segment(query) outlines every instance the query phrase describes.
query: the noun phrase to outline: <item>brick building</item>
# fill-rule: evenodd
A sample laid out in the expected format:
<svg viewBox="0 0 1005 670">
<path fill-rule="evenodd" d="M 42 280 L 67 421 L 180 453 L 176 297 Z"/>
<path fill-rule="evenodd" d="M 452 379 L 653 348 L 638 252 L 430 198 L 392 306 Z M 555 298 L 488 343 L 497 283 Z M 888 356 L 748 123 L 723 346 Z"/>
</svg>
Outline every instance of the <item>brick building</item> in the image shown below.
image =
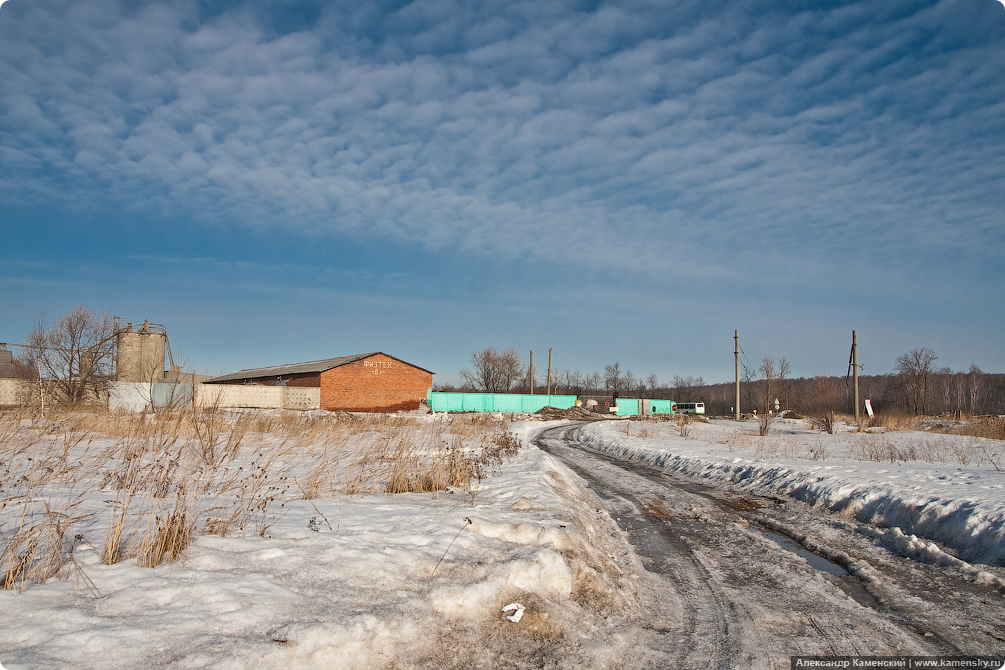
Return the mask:
<svg viewBox="0 0 1005 670">
<path fill-rule="evenodd" d="M 208 380 L 208 384 L 252 384 L 299 387 L 320 387 L 320 409 L 371 412 L 384 412 L 419 408 L 432 384 L 432 372 L 380 352 L 376 352 L 308 362 L 244 370 Z"/>
</svg>

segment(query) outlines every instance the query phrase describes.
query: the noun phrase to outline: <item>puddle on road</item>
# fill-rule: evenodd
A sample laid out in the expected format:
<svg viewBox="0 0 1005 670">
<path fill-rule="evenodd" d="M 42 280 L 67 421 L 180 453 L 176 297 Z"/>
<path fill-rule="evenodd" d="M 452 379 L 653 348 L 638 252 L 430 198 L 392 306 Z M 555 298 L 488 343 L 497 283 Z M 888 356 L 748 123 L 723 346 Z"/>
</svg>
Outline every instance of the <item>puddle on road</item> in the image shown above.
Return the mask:
<svg viewBox="0 0 1005 670">
<path fill-rule="evenodd" d="M 823 573 L 823 577 L 833 584 L 860 605 L 874 609 L 880 609 L 884 606 L 865 586 L 862 582 L 839 565 L 811 552 L 789 537 L 751 523 L 749 528 L 766 536 L 783 548 L 803 557 L 812 567 Z M 687 548 L 679 534 L 670 531 L 670 526 L 663 524 L 657 525 L 642 523 L 641 517 L 614 514 L 613 517 L 620 527 L 631 535 L 631 542 L 640 555 L 654 562 L 648 567 L 660 573 L 661 565 L 671 553 L 686 552 Z M 709 487 L 676 478 L 671 478 L 664 473 L 641 465 L 622 462 L 617 466 L 646 478 L 664 484 L 668 479 L 672 479 L 673 486 L 711 501 L 716 504 L 727 507 L 734 513 L 738 513 L 737 506 L 710 494 Z M 603 501 L 615 501 L 621 498 L 600 485 L 588 472 L 569 462 L 570 467 L 586 481 L 588 487 Z M 593 454 L 603 460 L 614 461 L 600 454 Z M 777 504 L 780 500 L 776 498 L 766 498 Z M 538 445 L 547 452 L 546 447 Z"/>
<path fill-rule="evenodd" d="M 755 530 L 787 550 L 797 554 L 807 560 L 811 567 L 826 573 L 837 576 L 845 576 L 850 574 L 844 568 L 808 550 L 798 543 L 787 536 L 751 524 L 751 529 Z"/>
<path fill-rule="evenodd" d="M 878 609 L 881 605 L 874 595 L 869 592 L 861 582 L 842 567 L 808 550 L 797 542 L 782 534 L 768 530 L 751 523 L 750 528 L 773 541 L 783 548 L 804 558 L 810 566 L 824 573 L 825 578 L 839 588 L 847 595 L 862 606 Z"/>
</svg>

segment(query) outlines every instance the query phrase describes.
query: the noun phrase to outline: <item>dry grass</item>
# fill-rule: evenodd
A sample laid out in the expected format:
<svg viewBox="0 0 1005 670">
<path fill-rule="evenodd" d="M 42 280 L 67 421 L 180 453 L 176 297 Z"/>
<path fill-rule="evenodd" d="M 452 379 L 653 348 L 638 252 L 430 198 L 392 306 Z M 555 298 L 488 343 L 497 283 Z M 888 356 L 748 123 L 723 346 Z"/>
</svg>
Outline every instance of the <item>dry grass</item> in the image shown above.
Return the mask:
<svg viewBox="0 0 1005 670">
<path fill-rule="evenodd" d="M 870 422 L 872 427 L 881 427 L 893 431 L 917 431 L 923 429 L 922 418 L 911 415 L 896 413 L 877 414 Z"/>
<path fill-rule="evenodd" d="M 266 536 L 274 523 L 286 513 L 286 502 L 360 494 L 429 493 L 455 487 L 474 495 L 479 481 L 502 466 L 503 460 L 514 455 L 520 444 L 501 421 L 485 415 L 464 415 L 430 418 L 332 413 L 254 412 L 191 409 L 153 414 L 124 414 L 94 411 L 52 412 L 45 419 L 15 412 L 0 413 L 0 536 L 4 541 L 0 572 L 3 587 L 21 589 L 59 573 L 82 580 L 92 593 L 97 592 L 75 560 L 75 538 L 104 537 L 98 552 L 107 565 L 132 558 L 141 567 L 181 559 L 197 534 Z M 84 500 L 91 504 L 89 515 L 73 514 Z M 63 492 L 62 503 L 54 503 L 53 492 Z"/>
<path fill-rule="evenodd" d="M 811 419 L 813 427 L 824 431 L 829 434 L 835 434 L 838 425 L 842 418 L 834 410 L 825 410 L 820 412 Z"/>
<path fill-rule="evenodd" d="M 1000 471 L 1003 465 L 1002 446 L 977 437 L 965 440 L 955 439 L 932 440 L 920 439 L 894 441 L 882 435 L 869 435 L 856 442 L 852 449 L 852 456 L 861 460 L 894 463 L 898 462 L 921 461 L 932 463 L 950 463 L 968 466 L 983 467 L 989 465 Z"/>
<path fill-rule="evenodd" d="M 667 522 L 672 521 L 672 515 L 666 508 L 662 500 L 655 498 L 649 503 L 643 503 L 643 509 L 647 516 Z"/>
<path fill-rule="evenodd" d="M 980 417 L 951 428 L 946 431 L 950 433 L 999 440 L 1005 440 L 1005 417 L 994 416 L 990 417 Z"/>
<path fill-rule="evenodd" d="M 68 547 L 66 539 L 69 529 L 76 523 L 82 520 L 83 516 L 72 516 L 73 509 L 81 501 L 67 502 L 57 506 L 49 500 L 40 500 L 40 505 L 30 504 L 27 500 L 16 501 L 20 510 L 15 517 L 17 524 L 9 536 L 5 535 L 5 547 L 0 559 L 0 586 L 5 589 L 24 590 L 30 582 L 41 582 L 56 574 L 68 560 L 72 550 L 72 542 Z"/>
<path fill-rule="evenodd" d="M 763 437 L 769 434 L 770 427 L 774 420 L 774 415 L 770 413 L 764 413 L 757 415 L 758 423 L 758 435 Z"/>
</svg>

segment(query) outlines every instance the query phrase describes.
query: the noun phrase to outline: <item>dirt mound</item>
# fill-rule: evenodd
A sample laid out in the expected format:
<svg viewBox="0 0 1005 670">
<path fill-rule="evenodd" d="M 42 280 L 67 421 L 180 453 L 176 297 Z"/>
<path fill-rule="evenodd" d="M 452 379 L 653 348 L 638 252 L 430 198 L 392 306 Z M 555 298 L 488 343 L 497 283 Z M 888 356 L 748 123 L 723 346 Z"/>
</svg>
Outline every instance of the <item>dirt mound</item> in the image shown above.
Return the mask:
<svg viewBox="0 0 1005 670">
<path fill-rule="evenodd" d="M 566 409 L 561 409 L 550 406 L 546 406 L 534 413 L 548 420 L 570 419 L 591 420 L 595 420 L 600 418 L 597 414 L 582 407 L 573 407 Z"/>
</svg>

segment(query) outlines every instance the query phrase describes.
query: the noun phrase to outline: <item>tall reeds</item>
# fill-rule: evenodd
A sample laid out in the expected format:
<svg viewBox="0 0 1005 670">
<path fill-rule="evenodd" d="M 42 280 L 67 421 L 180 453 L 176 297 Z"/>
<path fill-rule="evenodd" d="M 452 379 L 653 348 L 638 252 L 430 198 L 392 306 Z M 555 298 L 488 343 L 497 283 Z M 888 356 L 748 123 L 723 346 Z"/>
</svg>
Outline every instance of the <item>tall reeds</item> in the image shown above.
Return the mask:
<svg viewBox="0 0 1005 670">
<path fill-rule="evenodd" d="M 408 417 L 338 413 L 250 412 L 184 408 L 155 414 L 131 414 L 90 411 L 52 412 L 42 419 L 0 412 L 0 535 L 4 541 L 0 572 L 3 588 L 20 588 L 58 573 L 63 565 L 76 566 L 73 537 L 104 536 L 99 552 L 103 563 L 112 564 L 129 559 L 149 568 L 182 557 L 199 533 L 225 536 L 266 535 L 291 501 L 362 494 L 434 493 L 451 487 L 471 492 L 479 481 L 517 451 L 519 443 L 498 419 L 476 415 Z M 55 505 L 50 502 L 55 494 L 76 491 L 73 501 Z"/>
</svg>

